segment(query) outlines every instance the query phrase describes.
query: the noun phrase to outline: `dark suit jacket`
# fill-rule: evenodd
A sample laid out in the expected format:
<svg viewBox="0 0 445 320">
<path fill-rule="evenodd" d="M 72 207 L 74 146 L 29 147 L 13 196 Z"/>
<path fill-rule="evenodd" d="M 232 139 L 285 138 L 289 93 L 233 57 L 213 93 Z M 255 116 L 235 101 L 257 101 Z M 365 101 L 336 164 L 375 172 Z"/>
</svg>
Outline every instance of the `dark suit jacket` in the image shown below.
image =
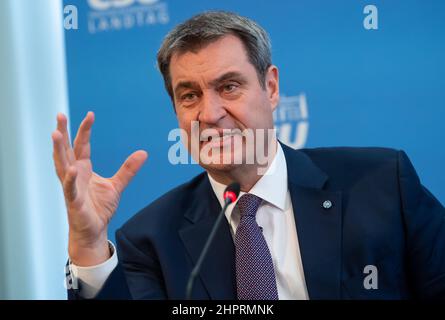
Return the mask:
<svg viewBox="0 0 445 320">
<path fill-rule="evenodd" d="M 445 209 L 420 182 L 405 152 L 379 148 L 329 148 L 294 150 L 282 145 L 287 163 L 289 188 L 294 212 L 306 283 L 310 299 L 378 299 L 445 298 Z M 188 182 L 170 191 L 132 217 L 116 234 L 119 264 L 107 280 L 97 299 L 183 299 L 188 278 L 221 208 L 205 172 Z M 236 299 L 234 245 L 227 220 L 224 219 L 195 283 L 193 294 L 194 299 Z M 377 269 L 377 289 L 366 289 L 364 267 L 373 264 Z M 322 204 L 329 199 L 333 204 L 330 209 L 325 209 Z M 70 299 L 78 297 L 75 291 L 69 290 Z"/>
</svg>

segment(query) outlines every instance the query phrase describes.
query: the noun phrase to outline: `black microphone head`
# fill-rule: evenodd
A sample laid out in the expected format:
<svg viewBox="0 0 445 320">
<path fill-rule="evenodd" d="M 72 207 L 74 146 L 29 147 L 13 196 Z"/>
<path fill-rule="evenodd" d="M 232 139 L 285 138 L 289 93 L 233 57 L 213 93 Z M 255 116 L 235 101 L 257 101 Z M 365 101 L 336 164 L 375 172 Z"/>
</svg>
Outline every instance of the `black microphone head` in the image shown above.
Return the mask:
<svg viewBox="0 0 445 320">
<path fill-rule="evenodd" d="M 231 184 L 227 186 L 224 192 L 224 200 L 228 200 L 227 199 L 231 202 L 228 203 L 232 203 L 236 201 L 240 192 L 240 184 L 237 182 L 232 182 Z"/>
<path fill-rule="evenodd" d="M 226 192 L 229 191 L 233 192 L 236 196 L 237 198 L 240 192 L 240 184 L 237 182 L 232 182 L 231 184 L 227 186 L 225 190 Z"/>
</svg>

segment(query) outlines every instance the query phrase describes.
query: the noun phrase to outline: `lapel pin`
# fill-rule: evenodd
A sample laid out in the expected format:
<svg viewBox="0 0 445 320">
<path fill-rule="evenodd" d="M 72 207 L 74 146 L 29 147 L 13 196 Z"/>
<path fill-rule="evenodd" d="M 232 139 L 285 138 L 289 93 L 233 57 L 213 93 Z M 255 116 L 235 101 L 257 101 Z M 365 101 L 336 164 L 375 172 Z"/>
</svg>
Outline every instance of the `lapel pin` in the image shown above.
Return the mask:
<svg viewBox="0 0 445 320">
<path fill-rule="evenodd" d="M 332 206 L 332 202 L 329 200 L 325 200 L 323 203 L 323 208 L 326 209 L 330 209 Z"/>
</svg>

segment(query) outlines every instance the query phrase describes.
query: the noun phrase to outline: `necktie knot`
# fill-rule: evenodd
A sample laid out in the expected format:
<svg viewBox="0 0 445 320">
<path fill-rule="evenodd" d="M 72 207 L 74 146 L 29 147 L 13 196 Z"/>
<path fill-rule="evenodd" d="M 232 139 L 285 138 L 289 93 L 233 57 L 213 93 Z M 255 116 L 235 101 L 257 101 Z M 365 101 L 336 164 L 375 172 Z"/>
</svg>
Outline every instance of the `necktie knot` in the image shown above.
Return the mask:
<svg viewBox="0 0 445 320">
<path fill-rule="evenodd" d="M 248 194 L 245 194 L 238 200 L 237 205 L 239 209 L 241 217 L 246 216 L 254 217 L 262 201 L 262 199 L 252 194 L 246 193 Z"/>
</svg>

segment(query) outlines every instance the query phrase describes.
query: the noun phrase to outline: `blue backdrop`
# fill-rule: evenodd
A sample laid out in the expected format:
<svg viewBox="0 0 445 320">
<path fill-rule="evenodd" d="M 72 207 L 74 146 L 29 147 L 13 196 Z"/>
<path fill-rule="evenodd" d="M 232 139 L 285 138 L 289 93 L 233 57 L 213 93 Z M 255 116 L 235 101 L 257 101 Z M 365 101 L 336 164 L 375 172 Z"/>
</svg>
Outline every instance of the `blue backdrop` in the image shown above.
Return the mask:
<svg viewBox="0 0 445 320">
<path fill-rule="evenodd" d="M 303 1 L 227 1 L 119 0 L 65 0 L 65 4 L 74 4 L 79 10 L 79 30 L 66 30 L 66 39 L 71 129 L 73 134 L 88 110 L 95 111 L 96 117 L 92 139 L 92 155 L 94 170 L 104 176 L 112 175 L 131 152 L 141 147 L 150 153 L 148 162 L 124 193 L 117 213 L 110 225 L 110 237 L 114 240 L 114 231 L 136 212 L 169 189 L 187 180 L 202 170 L 196 165 L 171 165 L 167 157 L 169 147 L 174 143 L 167 140 L 169 130 L 177 127 L 176 118 L 156 65 L 156 53 L 164 36 L 172 27 L 193 15 L 204 10 L 219 9 L 234 11 L 254 19 L 268 31 L 272 40 L 274 63 L 279 67 L 282 100 L 275 118 L 281 139 L 294 147 L 347 146 L 383 146 L 405 150 L 414 164 L 423 182 L 441 202 L 445 203 L 445 175 L 442 170 L 445 160 L 443 118 L 445 114 L 445 1 L 419 1 L 409 0 L 375 1 L 346 0 L 340 1 L 311 0 Z M 367 30 L 362 23 L 367 15 L 363 11 L 367 4 L 374 4 L 378 10 L 378 30 Z"/>
</svg>

